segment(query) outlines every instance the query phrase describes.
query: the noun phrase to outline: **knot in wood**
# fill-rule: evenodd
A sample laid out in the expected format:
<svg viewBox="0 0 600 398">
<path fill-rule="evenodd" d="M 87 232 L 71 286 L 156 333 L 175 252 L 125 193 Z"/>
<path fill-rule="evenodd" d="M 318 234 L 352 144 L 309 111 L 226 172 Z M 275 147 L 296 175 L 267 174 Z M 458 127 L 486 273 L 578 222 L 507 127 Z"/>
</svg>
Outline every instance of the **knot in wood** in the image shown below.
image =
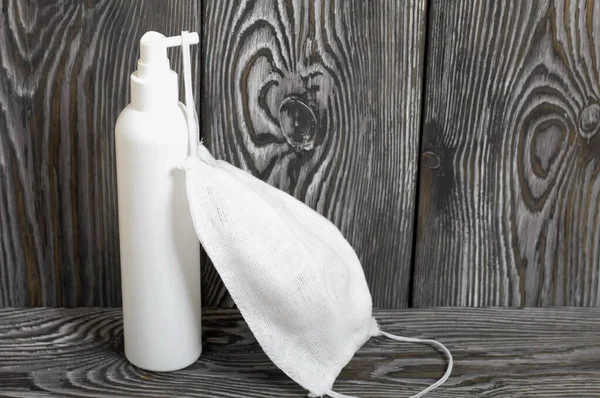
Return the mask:
<svg viewBox="0 0 600 398">
<path fill-rule="evenodd" d="M 600 104 L 596 103 L 591 103 L 584 107 L 580 114 L 579 123 L 580 130 L 580 134 L 585 138 L 590 138 L 597 132 L 600 125 Z"/>
<path fill-rule="evenodd" d="M 311 150 L 314 146 L 314 140 L 316 132 L 317 120 L 315 113 L 306 101 L 297 96 L 288 96 L 282 102 L 279 111 L 279 120 L 282 131 L 287 141 L 296 151 L 307 150 Z"/>
<path fill-rule="evenodd" d="M 439 156 L 433 152 L 429 151 L 423 153 L 422 158 L 422 163 L 423 167 L 431 169 L 437 169 L 439 168 L 441 164 L 441 160 Z"/>
</svg>

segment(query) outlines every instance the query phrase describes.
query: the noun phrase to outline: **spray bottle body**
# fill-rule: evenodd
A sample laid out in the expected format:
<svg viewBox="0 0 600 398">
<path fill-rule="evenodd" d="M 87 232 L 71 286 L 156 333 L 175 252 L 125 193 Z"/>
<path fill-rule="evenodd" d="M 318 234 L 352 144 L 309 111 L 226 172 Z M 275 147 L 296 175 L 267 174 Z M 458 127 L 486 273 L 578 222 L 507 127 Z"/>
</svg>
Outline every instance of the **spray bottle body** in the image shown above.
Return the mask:
<svg viewBox="0 0 600 398">
<path fill-rule="evenodd" d="M 186 193 L 184 172 L 178 168 L 188 156 L 188 133 L 184 105 L 178 102 L 177 76 L 170 68 L 159 75 L 140 77 L 135 71 L 131 78 L 131 90 L 132 102 L 120 114 L 115 129 L 121 269 L 125 353 L 129 361 L 141 368 L 154 371 L 170 371 L 183 368 L 196 361 L 201 352 L 201 312 L 199 246 L 190 215 Z"/>
</svg>

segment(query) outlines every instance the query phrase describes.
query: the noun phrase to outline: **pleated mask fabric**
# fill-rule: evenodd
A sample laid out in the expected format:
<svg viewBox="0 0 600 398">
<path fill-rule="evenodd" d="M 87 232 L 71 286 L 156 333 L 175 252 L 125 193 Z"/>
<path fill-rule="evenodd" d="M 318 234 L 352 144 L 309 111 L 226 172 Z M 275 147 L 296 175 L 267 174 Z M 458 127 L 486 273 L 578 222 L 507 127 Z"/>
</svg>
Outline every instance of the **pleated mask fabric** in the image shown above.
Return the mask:
<svg viewBox="0 0 600 398">
<path fill-rule="evenodd" d="M 187 32 L 183 32 L 183 57 L 187 115 L 190 134 L 190 155 L 183 166 L 186 174 L 186 186 L 192 220 L 199 239 L 256 339 L 274 364 L 313 396 L 350 397 L 332 391 L 335 379 L 360 347 L 373 336 L 385 336 L 396 340 L 432 344 L 441 350 L 449 359 L 447 371 L 440 380 L 414 397 L 420 396 L 442 384 L 449 377 L 452 367 L 452 357 L 446 347 L 434 340 L 404 338 L 381 331 L 372 313 L 372 299 L 361 264 L 355 252 L 333 223 L 295 198 L 224 161 L 215 159 L 204 145 L 198 142 L 198 125 L 192 93 L 189 47 L 185 39 Z"/>
</svg>

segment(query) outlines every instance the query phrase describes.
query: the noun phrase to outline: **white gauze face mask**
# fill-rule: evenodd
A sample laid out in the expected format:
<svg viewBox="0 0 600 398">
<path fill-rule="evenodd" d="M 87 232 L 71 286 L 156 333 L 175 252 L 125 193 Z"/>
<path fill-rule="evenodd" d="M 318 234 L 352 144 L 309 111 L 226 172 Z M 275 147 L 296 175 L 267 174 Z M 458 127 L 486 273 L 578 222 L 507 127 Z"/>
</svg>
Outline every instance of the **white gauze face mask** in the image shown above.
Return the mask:
<svg viewBox="0 0 600 398">
<path fill-rule="evenodd" d="M 198 126 L 192 94 L 190 56 L 187 32 L 183 32 L 183 63 L 188 126 L 190 131 L 190 156 L 184 164 L 187 191 L 191 214 L 198 237 L 255 337 L 274 364 L 315 397 L 349 398 L 332 390 L 333 383 L 342 369 L 365 342 L 375 336 L 383 336 L 400 341 L 427 343 L 435 346 L 447 356 L 449 363 L 443 378 L 413 397 L 420 397 L 445 382 L 452 370 L 452 356 L 445 346 L 436 341 L 400 337 L 381 331 L 372 314 L 372 300 L 359 259 L 350 245 L 331 222 L 298 200 L 224 161 L 216 160 L 202 144 L 198 145 Z"/>
</svg>

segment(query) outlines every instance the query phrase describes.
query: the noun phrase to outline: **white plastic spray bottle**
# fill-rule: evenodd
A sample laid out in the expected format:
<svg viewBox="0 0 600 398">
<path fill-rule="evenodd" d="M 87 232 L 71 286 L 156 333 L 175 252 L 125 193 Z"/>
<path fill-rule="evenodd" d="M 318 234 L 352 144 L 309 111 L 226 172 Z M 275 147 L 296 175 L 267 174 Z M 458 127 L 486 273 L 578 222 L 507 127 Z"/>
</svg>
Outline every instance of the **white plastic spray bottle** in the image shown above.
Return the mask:
<svg viewBox="0 0 600 398">
<path fill-rule="evenodd" d="M 185 188 L 185 173 L 178 169 L 188 155 L 188 131 L 184 105 L 178 101 L 178 75 L 171 69 L 167 55 L 167 47 L 182 45 L 182 36 L 168 37 L 156 32 L 148 32 L 140 39 L 140 58 L 135 72 L 130 76 L 131 102 L 120 114 L 115 129 L 123 314 L 126 358 L 137 367 L 153 371 L 171 371 L 183 368 L 195 362 L 201 354 L 201 312 L 199 243 L 192 224 Z M 197 33 L 186 35 L 189 44 L 197 44 L 199 40 Z"/>
</svg>

